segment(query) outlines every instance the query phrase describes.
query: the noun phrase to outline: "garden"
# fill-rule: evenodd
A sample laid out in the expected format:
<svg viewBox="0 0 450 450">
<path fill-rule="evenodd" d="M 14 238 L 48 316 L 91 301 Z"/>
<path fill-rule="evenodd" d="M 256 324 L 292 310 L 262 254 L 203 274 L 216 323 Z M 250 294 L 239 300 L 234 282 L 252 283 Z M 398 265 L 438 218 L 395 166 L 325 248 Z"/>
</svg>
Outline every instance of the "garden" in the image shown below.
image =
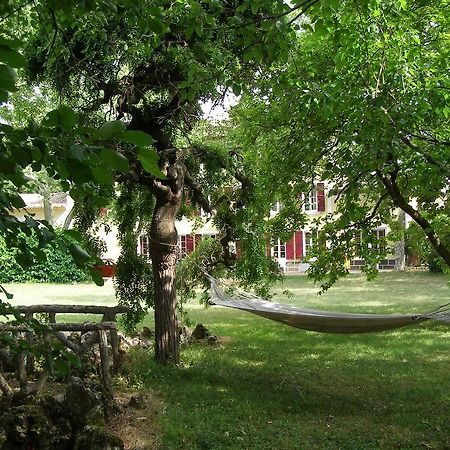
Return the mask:
<svg viewBox="0 0 450 450">
<path fill-rule="evenodd" d="M 182 346 L 180 364 L 176 367 L 158 365 L 152 358 L 153 348 L 132 350 L 128 361 L 114 382 L 118 397 L 130 392 L 144 394 L 146 405 L 125 428 L 112 423 L 129 448 L 162 449 L 292 449 L 393 449 L 441 449 L 450 445 L 446 410 L 450 403 L 448 374 L 450 367 L 448 356 L 450 337 L 448 326 L 430 321 L 419 325 L 381 333 L 350 335 L 326 334 L 299 330 L 243 312 L 219 307 L 205 308 L 193 300 L 187 306 L 191 329 L 200 322 L 219 339 L 214 345 L 199 341 Z M 349 312 L 418 313 L 432 310 L 448 301 L 448 276 L 423 272 L 383 273 L 374 281 L 368 282 L 360 275 L 352 274 L 323 295 L 317 296 L 318 286 L 302 276 L 290 276 L 274 288 L 274 300 L 314 308 Z M 9 285 L 17 303 L 27 303 L 33 294 L 33 302 L 82 303 L 113 305 L 115 301 L 111 283 L 101 288 L 88 284 L 75 285 Z M 140 326 L 154 327 L 154 319 L 149 315 Z"/>
<path fill-rule="evenodd" d="M 381 448 L 450 449 L 448 417 L 448 289 L 450 261 L 450 120 L 448 75 L 450 14 L 445 0 L 176 0 L 8 0 L 0 2 L 0 448 L 5 450 L 240 449 Z M 306 316 L 322 330 L 332 323 L 352 322 L 352 333 L 374 320 L 411 326 L 370 334 L 328 334 L 305 331 L 264 319 L 255 314 L 293 325 Z M 207 307 L 209 286 L 217 280 L 230 285 L 211 294 L 219 306 Z M 300 307 L 330 310 L 329 314 L 301 312 Z M 426 320 L 439 307 L 438 321 Z M 379 317 L 398 312 L 402 317 Z"/>
</svg>

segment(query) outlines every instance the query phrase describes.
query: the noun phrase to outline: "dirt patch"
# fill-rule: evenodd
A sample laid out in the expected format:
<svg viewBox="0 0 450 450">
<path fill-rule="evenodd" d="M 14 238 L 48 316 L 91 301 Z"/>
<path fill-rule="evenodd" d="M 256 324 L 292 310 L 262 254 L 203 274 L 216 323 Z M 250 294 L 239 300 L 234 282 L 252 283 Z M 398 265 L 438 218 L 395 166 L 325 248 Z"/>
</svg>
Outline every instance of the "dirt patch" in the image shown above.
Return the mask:
<svg viewBox="0 0 450 450">
<path fill-rule="evenodd" d="M 163 409 L 162 401 L 149 394 L 142 395 L 143 400 L 141 408 L 129 407 L 131 397 L 136 396 L 136 392 L 119 392 L 115 391 L 115 399 L 119 406 L 119 411 L 108 419 L 108 431 L 121 438 L 124 443 L 124 450 L 133 450 L 137 449 L 148 450 L 156 450 L 159 448 L 161 431 L 156 421 L 156 417 Z"/>
<path fill-rule="evenodd" d="M 226 344 L 233 343 L 235 339 L 229 336 L 218 336 L 218 340 L 217 342 L 219 345 L 224 344 L 224 345 Z"/>
</svg>

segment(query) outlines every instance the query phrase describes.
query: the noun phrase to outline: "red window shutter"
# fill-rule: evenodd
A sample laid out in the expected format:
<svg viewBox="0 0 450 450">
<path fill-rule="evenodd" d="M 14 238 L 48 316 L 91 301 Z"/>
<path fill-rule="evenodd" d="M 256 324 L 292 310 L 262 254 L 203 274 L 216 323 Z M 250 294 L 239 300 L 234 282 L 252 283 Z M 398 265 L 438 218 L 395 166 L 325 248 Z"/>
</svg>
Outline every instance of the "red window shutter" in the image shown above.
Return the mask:
<svg viewBox="0 0 450 450">
<path fill-rule="evenodd" d="M 295 234 L 294 238 L 295 238 L 296 249 L 295 254 L 295 259 L 302 259 L 303 257 L 303 235 L 302 231 L 296 231 Z"/>
<path fill-rule="evenodd" d="M 287 260 L 291 260 L 295 259 L 294 252 L 294 237 L 291 237 L 286 243 L 286 256 Z"/>
<path fill-rule="evenodd" d="M 325 211 L 325 200 L 324 183 L 317 183 L 316 187 L 317 191 L 317 207 L 319 212 L 321 212 Z"/>
<path fill-rule="evenodd" d="M 199 243 L 202 239 L 202 235 L 200 234 L 196 234 L 195 237 L 194 244 L 195 242 L 194 248 L 198 248 L 197 247 Z"/>
<path fill-rule="evenodd" d="M 187 235 L 186 238 L 186 253 L 191 253 L 194 249 L 194 240 L 192 235 Z"/>
</svg>

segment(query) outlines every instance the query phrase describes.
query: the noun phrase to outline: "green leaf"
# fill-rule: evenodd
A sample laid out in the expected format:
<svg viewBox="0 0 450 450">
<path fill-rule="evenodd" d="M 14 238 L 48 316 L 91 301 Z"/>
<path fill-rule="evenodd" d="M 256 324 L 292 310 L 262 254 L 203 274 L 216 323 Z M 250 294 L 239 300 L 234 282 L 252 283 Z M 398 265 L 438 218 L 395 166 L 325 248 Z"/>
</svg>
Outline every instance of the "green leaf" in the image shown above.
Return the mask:
<svg viewBox="0 0 450 450">
<path fill-rule="evenodd" d="M 16 260 L 19 265 L 23 268 L 27 268 L 31 266 L 33 262 L 33 260 L 28 253 L 18 252 L 15 257 Z"/>
<path fill-rule="evenodd" d="M 126 157 L 119 152 L 113 149 L 103 148 L 100 153 L 100 158 L 104 161 L 109 164 L 110 167 L 120 172 L 125 172 L 129 171 L 129 163 Z"/>
<path fill-rule="evenodd" d="M 92 280 L 94 281 L 97 286 L 102 286 L 104 285 L 104 281 L 100 270 L 97 269 L 99 268 L 94 267 L 90 267 L 89 270 Z"/>
<path fill-rule="evenodd" d="M 152 145 L 155 141 L 150 135 L 146 133 L 141 131 L 132 130 L 128 130 L 123 132 L 119 138 L 119 140 L 125 143 L 133 144 L 140 147 Z"/>
<path fill-rule="evenodd" d="M 82 239 L 82 235 L 79 230 L 71 229 L 69 230 L 64 230 L 63 233 L 64 235 L 69 236 L 69 237 L 78 241 L 81 241 Z"/>
<path fill-rule="evenodd" d="M 10 198 L 11 203 L 16 209 L 20 209 L 25 207 L 26 205 L 24 201 L 20 195 L 16 194 L 17 195 L 11 195 Z"/>
<path fill-rule="evenodd" d="M 15 50 L 6 45 L 0 44 L 0 61 L 5 63 L 12 67 L 17 68 L 25 67 L 27 63 L 25 57 Z"/>
<path fill-rule="evenodd" d="M 126 126 L 123 122 L 119 121 L 110 121 L 112 122 L 107 122 L 102 125 L 96 132 L 94 136 L 97 139 L 106 140 L 116 136 L 121 133 L 125 130 Z"/>
<path fill-rule="evenodd" d="M 69 147 L 69 152 L 71 157 L 76 160 L 83 163 L 89 160 L 89 154 L 88 147 L 84 145 L 80 145 L 72 144 Z"/>
<path fill-rule="evenodd" d="M 91 261 L 91 255 L 90 255 L 80 246 L 77 244 L 73 243 L 69 245 L 69 250 L 76 265 L 81 268 L 85 266 L 87 262 Z"/>
<path fill-rule="evenodd" d="M 20 40 L 16 39 L 6 38 L 2 36 L 0 36 L 0 45 L 2 46 L 6 46 L 6 47 L 15 49 L 21 47 L 22 43 Z"/>
<path fill-rule="evenodd" d="M 162 17 L 163 16 L 163 12 L 162 11 L 159 7 L 151 5 L 147 6 L 147 8 L 148 10 L 152 16 Z"/>
<path fill-rule="evenodd" d="M 234 95 L 239 96 L 241 94 L 242 90 L 241 86 L 237 84 L 233 84 L 232 87 L 232 91 Z"/>
<path fill-rule="evenodd" d="M 149 17 L 147 20 L 148 25 L 150 30 L 156 33 L 157 34 L 161 34 L 165 33 L 168 29 L 167 27 L 159 18 L 155 17 Z"/>
<path fill-rule="evenodd" d="M 0 87 L 0 102 L 7 102 L 9 97 L 8 91 Z"/>
<path fill-rule="evenodd" d="M 158 164 L 159 156 L 157 152 L 153 149 L 147 148 L 139 148 L 138 150 L 137 157 L 145 171 L 153 175 L 158 178 L 165 179 L 166 177 L 159 167 Z"/>
<path fill-rule="evenodd" d="M 9 293 L 4 287 L 0 285 L 0 291 L 1 291 L 5 294 L 7 299 L 9 300 L 13 299 L 13 294 Z"/>
<path fill-rule="evenodd" d="M 10 92 L 13 92 L 17 90 L 16 85 L 15 87 L 16 74 L 14 70 L 7 66 L 2 64 L 1 66 L 0 64 L 0 88 Z"/>
<path fill-rule="evenodd" d="M 39 240 L 39 247 L 42 248 L 44 247 L 51 241 L 55 238 L 55 234 L 46 228 L 42 228 L 40 229 Z"/>
<path fill-rule="evenodd" d="M 112 184 L 113 180 L 113 176 L 111 172 L 106 168 L 102 166 L 97 166 L 99 167 L 92 167 L 91 169 L 92 173 L 97 181 L 103 184 Z"/>
<path fill-rule="evenodd" d="M 70 130 L 74 128 L 76 123 L 76 116 L 72 109 L 64 105 L 52 111 L 47 114 L 45 124 L 48 126 L 59 126 L 66 130 Z"/>
</svg>

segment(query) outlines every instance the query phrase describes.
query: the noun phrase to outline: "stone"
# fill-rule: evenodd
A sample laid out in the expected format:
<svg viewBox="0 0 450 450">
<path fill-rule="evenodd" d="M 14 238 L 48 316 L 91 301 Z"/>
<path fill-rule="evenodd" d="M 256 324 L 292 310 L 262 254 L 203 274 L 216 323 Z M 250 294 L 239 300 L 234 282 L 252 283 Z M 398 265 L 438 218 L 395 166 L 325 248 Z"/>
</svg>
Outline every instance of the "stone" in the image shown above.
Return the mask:
<svg viewBox="0 0 450 450">
<path fill-rule="evenodd" d="M 98 426 L 88 425 L 76 434 L 73 450 L 124 450 L 124 445 L 122 440 Z"/>
<path fill-rule="evenodd" d="M 185 344 L 189 342 L 191 338 L 191 337 L 187 328 L 186 327 L 186 326 L 179 324 L 177 327 L 178 336 L 180 344 Z"/>
<path fill-rule="evenodd" d="M 197 324 L 191 335 L 191 338 L 195 340 L 202 340 L 206 339 L 209 335 L 209 333 L 208 329 L 201 324 Z"/>
<path fill-rule="evenodd" d="M 68 417 L 74 427 L 78 429 L 86 425 L 88 416 L 93 408 L 103 404 L 102 394 L 93 383 L 84 382 L 83 380 L 77 377 L 71 377 L 69 380 L 64 400 L 64 407 Z"/>
<path fill-rule="evenodd" d="M 208 335 L 207 341 L 209 345 L 216 345 L 218 340 L 217 336 L 210 335 L 209 337 Z"/>
<path fill-rule="evenodd" d="M 62 430 L 57 427 L 46 414 L 44 410 L 40 405 L 34 404 L 27 404 L 19 406 L 13 407 L 2 416 L 1 423 L 5 433 L 5 441 L 2 447 L 3 449 L 26 450 L 30 449 L 49 450 L 57 449 L 60 450 L 68 450 L 71 436 L 71 430 Z"/>
<path fill-rule="evenodd" d="M 85 345 L 87 341 L 91 339 L 95 333 L 96 332 L 90 331 L 85 333 L 80 336 L 80 345 Z"/>
<path fill-rule="evenodd" d="M 139 334 L 139 337 L 142 339 L 146 339 L 148 340 L 152 338 L 153 336 L 153 332 L 148 327 L 144 326 Z"/>
</svg>

